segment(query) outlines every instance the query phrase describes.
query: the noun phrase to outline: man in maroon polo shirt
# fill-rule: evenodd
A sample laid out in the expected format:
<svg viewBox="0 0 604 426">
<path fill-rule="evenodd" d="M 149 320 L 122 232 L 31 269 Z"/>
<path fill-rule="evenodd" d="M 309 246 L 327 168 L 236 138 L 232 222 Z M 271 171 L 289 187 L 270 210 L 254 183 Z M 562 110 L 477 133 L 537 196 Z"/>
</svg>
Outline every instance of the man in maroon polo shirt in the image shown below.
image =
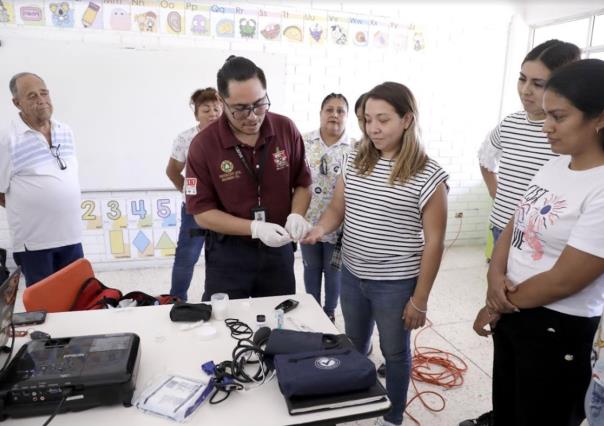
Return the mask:
<svg viewBox="0 0 604 426">
<path fill-rule="evenodd" d="M 310 225 L 303 219 L 311 198 L 310 191 L 311 177 L 305 161 L 304 145 L 301 135 L 291 120 L 286 117 L 269 112 L 270 101 L 266 91 L 266 80 L 263 71 L 247 58 L 231 56 L 217 74 L 217 85 L 224 108 L 224 114 L 195 137 L 191 143 L 187 160 L 185 189 L 187 209 L 199 225 L 209 231 L 206 241 L 206 278 L 203 299 L 207 301 L 214 292 L 227 292 L 231 299 L 280 295 L 295 293 L 293 244 L 303 237 Z"/>
</svg>

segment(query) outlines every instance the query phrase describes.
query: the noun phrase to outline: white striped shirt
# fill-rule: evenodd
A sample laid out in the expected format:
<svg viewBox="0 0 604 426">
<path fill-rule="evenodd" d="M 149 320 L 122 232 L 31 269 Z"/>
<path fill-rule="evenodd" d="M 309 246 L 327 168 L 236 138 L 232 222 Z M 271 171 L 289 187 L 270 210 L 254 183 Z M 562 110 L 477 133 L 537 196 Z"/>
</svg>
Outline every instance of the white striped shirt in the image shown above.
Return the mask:
<svg viewBox="0 0 604 426">
<path fill-rule="evenodd" d="M 5 193 L 7 216 L 14 252 L 21 252 L 25 250 L 40 250 L 60 247 L 81 242 L 81 214 L 80 205 L 81 199 L 77 164 L 72 130 L 68 126 L 55 120 L 51 120 L 51 138 L 53 149 L 51 149 L 47 140 L 41 133 L 32 129 L 17 115 L 5 133 L 0 136 L 0 193 Z M 57 155 L 66 167 L 62 171 Z"/>
<path fill-rule="evenodd" d="M 424 246 L 424 238 L 421 220 L 423 208 L 435 191 L 438 185 L 448 179 L 448 174 L 434 161 L 429 159 L 424 169 L 403 184 L 390 185 L 388 181 L 391 173 L 391 161 L 380 158 L 370 175 L 359 175 L 354 165 L 355 151 L 346 156 L 343 177 L 345 188 L 345 210 L 344 233 L 342 243 L 342 258 L 345 265 L 354 275 L 362 279 L 381 280 L 394 280 L 412 278 L 419 276 L 421 258 Z"/>
<path fill-rule="evenodd" d="M 552 152 L 546 134 L 542 131 L 543 121 L 529 121 L 526 111 L 521 111 L 505 117 L 501 123 L 488 134 L 479 151 L 479 164 L 492 172 L 498 173 L 498 180 L 496 196 L 489 220 L 493 226 L 503 229 L 514 214 L 515 209 L 534 175 L 544 164 L 557 155 Z"/>
</svg>

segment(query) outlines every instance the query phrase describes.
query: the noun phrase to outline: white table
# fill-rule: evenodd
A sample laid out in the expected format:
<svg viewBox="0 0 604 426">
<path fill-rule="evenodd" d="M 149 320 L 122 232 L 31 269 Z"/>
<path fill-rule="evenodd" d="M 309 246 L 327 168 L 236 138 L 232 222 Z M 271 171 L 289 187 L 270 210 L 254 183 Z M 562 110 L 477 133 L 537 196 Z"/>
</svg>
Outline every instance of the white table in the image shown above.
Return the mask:
<svg viewBox="0 0 604 426">
<path fill-rule="evenodd" d="M 223 321 L 211 320 L 211 324 L 218 330 L 217 336 L 210 340 L 200 340 L 195 329 L 181 331 L 182 323 L 172 323 L 169 318 L 170 305 L 161 306 L 49 314 L 45 323 L 34 328 L 47 332 L 54 338 L 107 333 L 130 332 L 138 334 L 141 340 L 141 355 L 135 395 L 155 377 L 164 372 L 173 373 L 193 378 L 201 377 L 201 365 L 211 359 L 217 363 L 230 358 L 232 350 L 236 345 Z M 258 388 L 245 392 L 232 392 L 227 401 L 212 406 L 207 399 L 189 420 L 189 424 L 218 425 L 255 425 L 262 426 L 318 423 L 326 425 L 360 418 L 375 417 L 389 408 L 389 400 L 367 405 L 293 416 L 289 415 L 276 378 Z M 127 408 L 118 405 L 95 408 L 81 412 L 60 414 L 51 422 L 51 426 L 111 425 L 115 426 L 128 425 L 165 425 L 176 424 L 171 421 L 145 414 L 133 407 Z M 297 308 L 285 315 L 284 328 L 296 329 L 287 317 L 316 331 L 339 333 L 312 297 L 307 294 L 297 294 L 291 297 L 301 302 Z M 288 297 L 280 296 L 252 299 L 248 301 L 234 300 L 229 302 L 229 317 L 238 318 L 254 328 L 256 315 L 265 313 L 269 327 L 274 325 L 273 308 Z M 8 418 L 9 425 L 41 425 L 46 417 L 41 416 L 19 419 Z M 17 338 L 15 352 L 30 338 Z"/>
</svg>

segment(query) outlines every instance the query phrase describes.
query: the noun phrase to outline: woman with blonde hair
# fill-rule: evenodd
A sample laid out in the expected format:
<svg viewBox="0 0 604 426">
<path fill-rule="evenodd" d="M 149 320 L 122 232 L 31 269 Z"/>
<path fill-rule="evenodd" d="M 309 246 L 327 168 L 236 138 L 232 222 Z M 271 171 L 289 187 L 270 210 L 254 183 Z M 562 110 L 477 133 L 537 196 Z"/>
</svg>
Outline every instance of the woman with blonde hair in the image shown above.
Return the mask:
<svg viewBox="0 0 604 426">
<path fill-rule="evenodd" d="M 328 233 L 338 228 L 343 221 L 341 302 L 346 333 L 360 352 L 368 353 L 374 324 L 378 327 L 381 349 L 386 361 L 386 387 L 393 407 L 377 424 L 398 425 L 402 423 L 411 368 L 410 331 L 425 325 L 429 295 L 439 267 L 444 245 L 447 211 L 447 173 L 433 160 L 427 156 L 419 139 L 418 112 L 414 96 L 406 86 L 392 81 L 375 86 L 363 99 L 364 123 L 364 137 L 359 147 L 346 157 L 342 174 L 337 183 L 332 201 L 316 225 L 306 236 L 304 243 L 315 243 Z"/>
</svg>

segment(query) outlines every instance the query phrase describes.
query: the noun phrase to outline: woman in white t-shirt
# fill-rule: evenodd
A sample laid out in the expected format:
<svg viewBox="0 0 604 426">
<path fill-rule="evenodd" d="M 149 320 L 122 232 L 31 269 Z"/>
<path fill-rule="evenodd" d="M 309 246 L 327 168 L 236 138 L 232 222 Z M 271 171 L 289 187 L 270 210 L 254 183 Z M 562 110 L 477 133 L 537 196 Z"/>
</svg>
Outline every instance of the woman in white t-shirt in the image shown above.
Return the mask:
<svg viewBox="0 0 604 426">
<path fill-rule="evenodd" d="M 546 116 L 543 127 L 553 151 L 561 156 L 549 161 L 533 178 L 520 201 L 513 218 L 504 229 L 494 251 L 488 275 L 487 305 L 478 312 L 474 327 L 479 335 L 488 335 L 487 324 L 494 328 L 493 408 L 495 425 L 579 425 L 584 416 L 583 398 L 589 382 L 591 344 L 604 303 L 604 61 L 589 59 L 568 64 L 554 72 L 546 84 L 543 105 Z"/>
<path fill-rule="evenodd" d="M 414 97 L 408 88 L 399 83 L 385 82 L 369 91 L 363 101 L 365 135 L 359 146 L 347 156 L 331 202 L 317 224 L 308 234 L 303 242 L 314 243 L 340 226 L 343 221 L 341 302 L 346 334 L 361 353 L 368 353 L 374 325 L 379 329 L 380 346 L 386 361 L 386 388 L 393 407 L 378 423 L 386 425 L 400 425 L 402 421 L 406 400 L 411 364 L 409 333 L 425 324 L 428 298 L 439 267 L 444 245 L 447 210 L 446 187 L 447 173 L 433 160 L 426 155 L 418 137 L 417 109 Z"/>
<path fill-rule="evenodd" d="M 222 105 L 219 100 L 217 91 L 213 88 L 197 89 L 190 98 L 190 105 L 198 122 L 196 126 L 188 129 L 178 135 L 174 141 L 171 155 L 166 170 L 167 175 L 178 191 L 183 192 L 184 180 L 183 174 L 190 144 L 193 138 L 208 125 L 218 119 L 222 112 Z M 181 223 L 172 272 L 170 295 L 177 296 L 183 300 L 187 301 L 187 293 L 193 274 L 194 268 L 204 244 L 204 238 L 200 233 L 200 229 L 193 217 L 186 212 L 184 198 L 181 209 Z"/>
</svg>

